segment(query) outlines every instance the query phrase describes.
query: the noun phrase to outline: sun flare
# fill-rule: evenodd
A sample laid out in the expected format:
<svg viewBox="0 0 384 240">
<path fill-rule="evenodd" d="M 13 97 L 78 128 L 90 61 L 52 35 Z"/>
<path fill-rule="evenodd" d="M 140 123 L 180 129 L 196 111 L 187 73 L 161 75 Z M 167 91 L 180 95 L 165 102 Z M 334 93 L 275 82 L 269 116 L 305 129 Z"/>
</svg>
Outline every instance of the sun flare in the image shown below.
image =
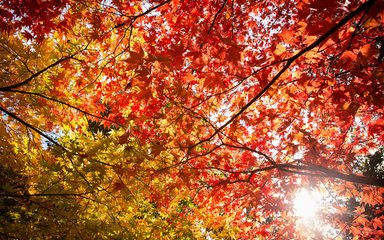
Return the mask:
<svg viewBox="0 0 384 240">
<path fill-rule="evenodd" d="M 315 218 L 317 215 L 320 209 L 320 202 L 321 198 L 318 193 L 317 195 L 315 192 L 309 191 L 305 189 L 301 189 L 301 190 L 297 192 L 294 201 L 294 205 L 295 215 L 299 217 L 306 218 Z"/>
</svg>

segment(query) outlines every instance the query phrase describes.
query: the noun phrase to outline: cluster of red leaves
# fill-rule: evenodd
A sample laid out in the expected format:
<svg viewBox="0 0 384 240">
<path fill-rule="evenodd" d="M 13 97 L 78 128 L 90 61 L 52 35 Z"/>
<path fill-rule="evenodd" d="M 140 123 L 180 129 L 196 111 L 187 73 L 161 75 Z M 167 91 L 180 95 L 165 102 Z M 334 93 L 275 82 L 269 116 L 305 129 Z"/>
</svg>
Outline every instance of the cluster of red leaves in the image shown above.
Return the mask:
<svg viewBox="0 0 384 240">
<path fill-rule="evenodd" d="M 308 172 L 310 166 L 320 166 L 347 174 L 354 174 L 355 155 L 362 155 L 382 145 L 384 140 L 383 108 L 384 104 L 383 64 L 384 60 L 384 1 L 276 1 L 200 1 L 155 1 L 144 4 L 139 1 L 126 2 L 112 1 L 110 5 L 89 1 L 78 5 L 70 1 L 5 1 L 0 10 L 0 29 L 9 32 L 21 31 L 26 38 L 40 41 L 57 27 L 70 43 L 74 37 L 82 39 L 81 47 L 92 43 L 97 51 L 85 48 L 72 60 L 61 64 L 65 70 L 51 77 L 55 87 L 46 92 L 58 97 L 77 98 L 87 96 L 87 102 L 82 102 L 82 108 L 100 115 L 108 109 L 108 119 L 130 128 L 130 133 L 145 143 L 161 145 L 155 152 L 168 151 L 177 159 L 170 164 L 178 174 L 174 180 L 191 188 L 197 204 L 218 216 L 234 216 L 233 224 L 241 227 L 243 236 L 266 235 L 292 237 L 294 221 L 284 222 L 282 214 L 290 211 L 287 203 L 301 183 L 318 184 L 323 178 L 319 170 Z M 382 230 L 381 220 L 373 220 L 353 232 L 357 236 L 368 226 L 373 231 Z M 167 202 L 167 194 L 161 196 L 155 193 L 152 201 Z M 367 204 L 369 191 L 355 195 Z M 339 182 L 328 182 L 337 192 L 341 192 Z M 68 75 L 79 76 L 75 83 L 66 81 Z M 85 23 L 72 31 L 80 18 Z M 292 173 L 313 176 L 304 179 Z M 275 164 L 284 166 L 284 171 Z"/>
</svg>

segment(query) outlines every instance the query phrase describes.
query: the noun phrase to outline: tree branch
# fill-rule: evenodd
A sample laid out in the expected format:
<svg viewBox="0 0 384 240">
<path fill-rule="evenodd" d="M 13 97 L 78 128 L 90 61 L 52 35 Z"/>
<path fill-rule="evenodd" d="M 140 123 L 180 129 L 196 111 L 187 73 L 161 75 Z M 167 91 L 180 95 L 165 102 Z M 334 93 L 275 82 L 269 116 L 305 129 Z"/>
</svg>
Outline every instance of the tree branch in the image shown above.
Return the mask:
<svg viewBox="0 0 384 240">
<path fill-rule="evenodd" d="M 224 1 L 224 2 L 218 11 L 215 15 L 213 20 L 207 33 L 209 35 L 211 31 L 213 28 L 215 22 L 218 16 L 225 6 L 227 2 L 227 0 Z"/>
<path fill-rule="evenodd" d="M 11 92 L 25 94 L 38 96 L 45 99 L 59 103 L 74 109 L 86 115 L 91 116 L 98 119 L 110 122 L 117 125 L 121 127 L 123 127 L 122 125 L 112 120 L 99 116 L 87 112 L 79 108 L 69 104 L 65 102 L 48 96 L 38 93 L 25 91 L 19 90 L 9 89 L 11 90 L 3 90 L 6 92 Z"/>
<path fill-rule="evenodd" d="M 272 79 L 260 92 L 245 105 L 226 122 L 220 127 L 209 137 L 198 142 L 191 146 L 191 149 L 202 143 L 209 141 L 230 124 L 236 119 L 244 112 L 254 103 L 262 97 L 271 87 L 285 72 L 291 65 L 293 63 L 300 57 L 314 48 L 320 45 L 324 41 L 334 34 L 338 30 L 347 23 L 347 22 L 355 17 L 367 8 L 374 4 L 376 0 L 369 0 L 363 4 L 355 10 L 350 13 L 342 19 L 330 29 L 311 44 L 303 49 L 287 60 L 287 61 L 283 67 Z"/>
<path fill-rule="evenodd" d="M 384 187 L 384 179 L 380 178 L 375 178 L 366 176 L 362 176 L 353 174 L 345 174 L 332 169 L 329 169 L 320 165 L 308 164 L 308 168 L 306 169 L 313 171 L 318 171 L 324 173 L 327 177 L 340 179 L 351 182 L 375 186 Z"/>
<path fill-rule="evenodd" d="M 338 179 L 354 183 L 382 187 L 384 187 L 384 179 L 357 175 L 353 174 L 347 174 L 331 169 L 318 165 L 309 163 L 305 165 L 280 164 L 276 165 L 279 170 L 287 172 L 293 172 L 297 174 L 304 175 L 313 175 L 317 177 L 321 177 L 332 178 Z"/>
<path fill-rule="evenodd" d="M 254 174 L 261 172 L 274 170 L 276 169 L 280 171 L 299 175 L 306 176 L 325 178 L 332 178 L 354 183 L 380 187 L 384 187 L 384 179 L 364 176 L 352 174 L 347 174 L 339 172 L 339 171 L 327 168 L 320 165 L 311 164 L 305 165 L 295 165 L 288 163 L 284 163 L 282 164 L 278 164 L 266 166 L 251 170 L 239 171 L 235 171 L 227 170 L 220 168 L 212 167 L 200 168 L 203 169 L 215 169 L 224 172 L 231 173 L 246 174 L 250 174 L 248 179 L 251 179 Z"/>
<path fill-rule="evenodd" d="M 171 1 L 172 0 L 168 0 L 151 8 L 146 11 L 139 14 L 138 15 L 130 16 L 130 20 L 119 24 L 114 27 L 114 29 L 122 27 L 126 25 L 127 25 L 128 22 L 131 26 L 132 28 L 132 24 L 139 18 L 146 15 L 151 12 L 161 7 L 166 4 L 170 3 Z"/>
<path fill-rule="evenodd" d="M 0 194 L 0 197 L 7 197 L 20 198 L 37 197 L 46 197 L 57 196 L 55 197 L 64 196 L 81 196 L 89 194 L 89 192 L 84 192 L 86 193 L 61 193 L 43 194 L 44 193 L 38 194 Z"/>
<path fill-rule="evenodd" d="M 20 118 L 16 115 L 14 113 L 10 112 L 9 111 L 5 109 L 0 106 L 0 111 L 4 112 L 6 114 L 24 125 L 29 128 L 33 130 L 48 140 L 55 145 L 59 147 L 65 151 L 68 152 L 68 149 L 67 149 L 52 138 L 37 128 L 33 126 L 27 122 Z"/>
<path fill-rule="evenodd" d="M 0 91 L 7 91 L 23 86 L 27 84 L 40 75 L 50 69 L 54 67 L 67 60 L 71 59 L 79 53 L 75 53 L 75 54 L 65 57 L 62 58 L 44 68 L 33 74 L 29 77 L 23 81 L 9 86 L 4 87 L 0 87 Z"/>
<path fill-rule="evenodd" d="M 7 238 L 5 239 L 20 239 L 17 237 L 15 237 L 7 234 L 3 232 L 0 232 L 0 236 L 1 235 L 5 237 Z"/>
</svg>

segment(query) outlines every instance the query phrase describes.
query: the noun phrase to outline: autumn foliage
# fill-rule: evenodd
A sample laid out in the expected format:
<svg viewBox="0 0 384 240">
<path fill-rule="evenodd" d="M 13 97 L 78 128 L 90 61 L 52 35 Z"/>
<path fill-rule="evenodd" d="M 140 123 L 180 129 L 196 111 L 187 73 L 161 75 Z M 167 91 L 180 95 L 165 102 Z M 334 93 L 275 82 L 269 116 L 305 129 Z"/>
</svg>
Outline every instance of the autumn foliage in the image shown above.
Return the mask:
<svg viewBox="0 0 384 240">
<path fill-rule="evenodd" d="M 341 1 L 321 0 L 263 1 L 227 0 L 143 1 L 3 0 L 0 4 L 0 184 L 0 236 L 12 239 L 384 239 L 384 34 L 384 0 L 359 0 Z M 293 201 L 300 188 L 320 192 L 324 200 L 317 220 L 305 220 L 294 214 Z"/>
</svg>

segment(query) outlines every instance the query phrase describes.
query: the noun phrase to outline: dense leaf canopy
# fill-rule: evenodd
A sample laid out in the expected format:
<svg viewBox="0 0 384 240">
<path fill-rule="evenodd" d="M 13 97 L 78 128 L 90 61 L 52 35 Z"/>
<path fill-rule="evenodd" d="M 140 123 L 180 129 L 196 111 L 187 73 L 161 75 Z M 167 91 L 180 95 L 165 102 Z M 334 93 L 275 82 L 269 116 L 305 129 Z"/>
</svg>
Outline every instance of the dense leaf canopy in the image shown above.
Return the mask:
<svg viewBox="0 0 384 240">
<path fill-rule="evenodd" d="M 291 0 L 251 1 L 242 0 L 150 1 L 86 0 L 82 1 L 64 0 L 1 0 L 0 8 L 0 235 L 12 239 L 378 239 L 384 238 L 384 163 L 383 159 L 384 125 L 384 0 Z M 310 196 L 319 195 L 320 207 L 311 218 L 300 216 L 293 205 L 298 193 L 303 192 Z"/>
</svg>

